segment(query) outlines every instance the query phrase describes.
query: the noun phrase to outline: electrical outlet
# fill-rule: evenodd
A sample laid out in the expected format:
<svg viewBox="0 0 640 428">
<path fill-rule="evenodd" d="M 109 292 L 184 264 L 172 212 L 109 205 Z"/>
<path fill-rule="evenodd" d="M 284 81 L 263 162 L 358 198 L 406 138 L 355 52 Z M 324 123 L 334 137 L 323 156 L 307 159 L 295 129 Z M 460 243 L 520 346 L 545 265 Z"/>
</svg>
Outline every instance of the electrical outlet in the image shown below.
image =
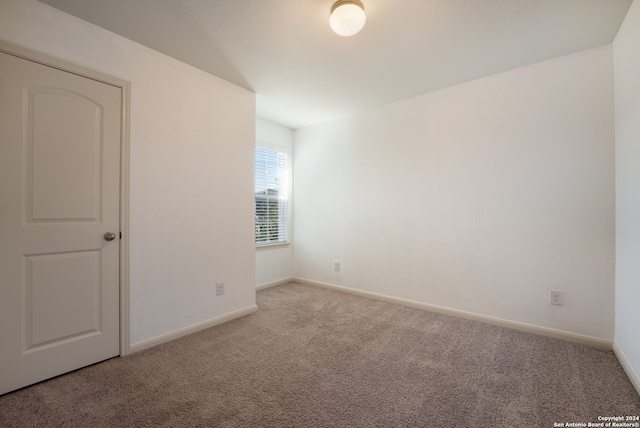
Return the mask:
<svg viewBox="0 0 640 428">
<path fill-rule="evenodd" d="M 340 271 L 340 263 L 341 262 L 337 261 L 332 262 L 334 263 L 334 271 Z"/>
<path fill-rule="evenodd" d="M 225 294 L 224 293 L 225 282 L 216 282 L 216 294 L 217 296 Z"/>
<path fill-rule="evenodd" d="M 555 305 L 559 305 L 559 306 L 563 305 L 562 300 L 562 291 L 558 290 L 550 290 L 550 297 L 549 295 L 550 300 L 550 304 Z"/>
</svg>

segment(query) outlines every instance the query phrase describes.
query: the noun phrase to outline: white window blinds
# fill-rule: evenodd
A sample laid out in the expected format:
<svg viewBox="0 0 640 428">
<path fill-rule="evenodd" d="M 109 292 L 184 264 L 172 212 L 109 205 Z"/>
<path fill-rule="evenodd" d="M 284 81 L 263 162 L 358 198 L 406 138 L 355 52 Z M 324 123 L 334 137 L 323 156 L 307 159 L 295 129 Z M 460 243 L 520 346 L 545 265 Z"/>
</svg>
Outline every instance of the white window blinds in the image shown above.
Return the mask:
<svg viewBox="0 0 640 428">
<path fill-rule="evenodd" d="M 264 245 L 288 242 L 288 181 L 287 154 L 283 152 L 257 147 L 255 153 L 255 239 L 256 245 Z"/>
</svg>

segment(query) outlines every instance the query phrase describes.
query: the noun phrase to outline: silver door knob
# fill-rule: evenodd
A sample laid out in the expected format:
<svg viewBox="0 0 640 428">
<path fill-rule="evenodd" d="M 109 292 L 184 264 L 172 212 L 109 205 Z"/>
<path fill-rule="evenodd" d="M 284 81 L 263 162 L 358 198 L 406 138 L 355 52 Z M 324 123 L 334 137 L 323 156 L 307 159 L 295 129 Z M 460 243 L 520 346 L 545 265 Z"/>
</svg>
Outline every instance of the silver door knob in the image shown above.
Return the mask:
<svg viewBox="0 0 640 428">
<path fill-rule="evenodd" d="M 107 241 L 111 241 L 115 239 L 116 238 L 116 234 L 113 232 L 106 232 L 103 237 Z"/>
</svg>

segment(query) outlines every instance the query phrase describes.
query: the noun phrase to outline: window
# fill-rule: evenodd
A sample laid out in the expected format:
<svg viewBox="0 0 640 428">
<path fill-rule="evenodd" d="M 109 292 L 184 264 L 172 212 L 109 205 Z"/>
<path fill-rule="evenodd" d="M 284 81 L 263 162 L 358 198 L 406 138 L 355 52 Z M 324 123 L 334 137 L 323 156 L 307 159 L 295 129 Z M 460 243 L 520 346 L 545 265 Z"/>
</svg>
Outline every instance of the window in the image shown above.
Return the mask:
<svg viewBox="0 0 640 428">
<path fill-rule="evenodd" d="M 255 153 L 255 239 L 256 245 L 264 245 L 284 243 L 288 242 L 288 154 L 279 150 L 274 150 L 261 147 L 257 147 Z"/>
</svg>

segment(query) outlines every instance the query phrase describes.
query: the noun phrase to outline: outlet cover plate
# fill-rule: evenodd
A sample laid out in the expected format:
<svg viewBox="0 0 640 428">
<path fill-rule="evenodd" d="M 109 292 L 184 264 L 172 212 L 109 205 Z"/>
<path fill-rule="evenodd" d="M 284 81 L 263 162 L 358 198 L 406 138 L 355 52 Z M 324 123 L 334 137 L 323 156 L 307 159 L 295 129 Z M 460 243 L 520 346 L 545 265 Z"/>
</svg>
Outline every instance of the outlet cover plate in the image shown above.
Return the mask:
<svg viewBox="0 0 640 428">
<path fill-rule="evenodd" d="M 563 305 L 562 300 L 562 291 L 558 290 L 550 290 L 549 298 L 550 300 L 550 304 L 555 305 L 561 306 Z"/>
</svg>

